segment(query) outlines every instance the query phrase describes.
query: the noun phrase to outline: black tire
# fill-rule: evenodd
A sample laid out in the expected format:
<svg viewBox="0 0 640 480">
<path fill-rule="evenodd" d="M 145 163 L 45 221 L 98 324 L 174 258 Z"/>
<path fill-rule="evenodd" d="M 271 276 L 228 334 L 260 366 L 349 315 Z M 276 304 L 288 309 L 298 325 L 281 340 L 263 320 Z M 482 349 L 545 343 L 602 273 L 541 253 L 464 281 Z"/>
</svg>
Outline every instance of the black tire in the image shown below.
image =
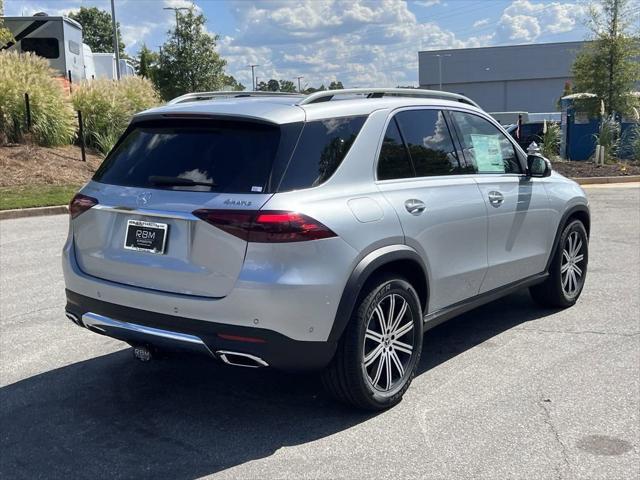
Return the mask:
<svg viewBox="0 0 640 480">
<path fill-rule="evenodd" d="M 564 229 L 560 237 L 558 245 L 550 266 L 548 278 L 542 283 L 530 288 L 530 294 L 535 301 L 542 306 L 552 308 L 566 308 L 574 305 L 581 294 L 587 274 L 588 258 L 588 235 L 582 222 L 578 220 L 572 220 Z M 577 282 L 571 284 L 571 278 L 568 282 L 576 288 L 568 288 L 563 285 L 563 265 L 567 260 L 570 238 L 579 238 L 581 243 L 579 253 L 582 257 L 579 262 L 575 262 L 575 266 L 582 272 Z"/>
<path fill-rule="evenodd" d="M 329 366 L 323 371 L 322 378 L 325 389 L 335 398 L 340 401 L 362 409 L 376 411 L 392 407 L 401 401 L 415 374 L 422 350 L 423 332 L 422 314 L 418 295 L 409 282 L 397 275 L 384 275 L 371 280 L 364 288 L 351 319 L 340 341 L 335 355 Z M 382 323 L 376 309 L 378 305 L 388 311 L 397 308 L 392 316 L 397 319 L 396 330 L 401 336 L 393 339 L 391 330 L 387 330 L 387 338 L 380 334 L 380 340 L 370 338 L 371 333 L 365 338 L 367 327 L 372 327 L 368 332 L 383 330 Z M 364 365 L 365 349 L 371 347 L 372 358 L 380 359 L 370 366 L 373 380 Z M 372 383 L 378 376 L 380 382 L 387 382 L 385 391 L 376 388 Z M 412 347 L 411 353 L 405 352 L 405 347 L 410 340 Z M 376 376 L 373 369 L 377 372 L 382 367 L 385 371 Z M 409 326 L 410 321 L 413 328 L 402 334 Z M 373 355 L 379 347 L 380 351 L 377 357 Z M 397 375 L 397 382 L 392 380 Z M 400 296 L 404 303 L 399 300 Z"/>
</svg>

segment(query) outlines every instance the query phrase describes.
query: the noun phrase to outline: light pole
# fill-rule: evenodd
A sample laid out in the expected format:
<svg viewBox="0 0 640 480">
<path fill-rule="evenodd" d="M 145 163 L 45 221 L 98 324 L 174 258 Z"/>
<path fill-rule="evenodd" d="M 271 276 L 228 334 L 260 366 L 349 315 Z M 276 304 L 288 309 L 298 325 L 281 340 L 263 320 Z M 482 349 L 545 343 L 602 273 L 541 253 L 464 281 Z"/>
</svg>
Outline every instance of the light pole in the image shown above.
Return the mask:
<svg viewBox="0 0 640 480">
<path fill-rule="evenodd" d="M 305 78 L 303 77 L 305 76 L 297 76 L 298 88 L 298 92 L 301 93 L 301 79 Z"/>
<path fill-rule="evenodd" d="M 119 47 L 117 31 L 117 25 L 115 13 L 115 9 L 114 0 L 111 0 L 111 15 L 112 19 L 113 39 L 113 44 L 115 53 L 116 63 L 116 77 L 118 81 L 121 77 L 119 60 L 120 61 L 119 51 Z"/>
<path fill-rule="evenodd" d="M 255 68 L 261 66 L 257 64 L 252 64 L 247 66 L 251 68 L 252 76 L 252 90 L 254 91 L 256 90 L 255 73 Z"/>
<path fill-rule="evenodd" d="M 437 54 L 434 56 L 438 58 L 439 72 L 439 90 L 442 91 L 442 58 L 445 57 L 450 57 L 453 55 L 449 54 Z"/>
</svg>

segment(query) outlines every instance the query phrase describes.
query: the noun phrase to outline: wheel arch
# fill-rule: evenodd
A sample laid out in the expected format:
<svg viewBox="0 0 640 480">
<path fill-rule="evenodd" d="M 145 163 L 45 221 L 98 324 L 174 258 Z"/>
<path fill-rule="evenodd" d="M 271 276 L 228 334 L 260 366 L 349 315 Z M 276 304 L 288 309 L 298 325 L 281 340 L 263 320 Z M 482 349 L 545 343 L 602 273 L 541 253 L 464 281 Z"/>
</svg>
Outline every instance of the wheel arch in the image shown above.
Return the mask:
<svg viewBox="0 0 640 480">
<path fill-rule="evenodd" d="M 328 339 L 329 342 L 337 343 L 345 329 L 352 315 L 354 309 L 368 281 L 378 274 L 392 272 L 397 273 L 404 277 L 410 282 L 417 292 L 423 312 L 426 312 L 429 295 L 427 268 L 419 254 L 413 249 L 406 245 L 392 245 L 378 249 L 364 257 L 353 270 L 348 280 L 339 303 L 333 326 Z"/>
<path fill-rule="evenodd" d="M 580 220 L 583 224 L 587 233 L 588 238 L 589 237 L 591 224 L 590 217 L 590 212 L 588 206 L 583 204 L 576 205 L 568 209 L 562 216 L 556 232 L 552 249 L 546 265 L 545 272 L 549 272 L 553 258 L 555 257 L 559 244 L 560 238 L 565 227 L 573 220 Z"/>
</svg>

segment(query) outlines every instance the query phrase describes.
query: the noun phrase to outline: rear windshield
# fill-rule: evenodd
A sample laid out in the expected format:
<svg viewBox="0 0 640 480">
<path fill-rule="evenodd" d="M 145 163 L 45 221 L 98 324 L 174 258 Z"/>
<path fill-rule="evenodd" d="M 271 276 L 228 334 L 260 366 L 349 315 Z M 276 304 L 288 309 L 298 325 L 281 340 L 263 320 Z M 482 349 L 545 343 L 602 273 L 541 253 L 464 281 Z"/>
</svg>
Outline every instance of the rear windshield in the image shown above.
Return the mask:
<svg viewBox="0 0 640 480">
<path fill-rule="evenodd" d="M 333 174 L 342 161 L 363 125 L 365 117 L 346 117 L 304 123 L 300 122 L 281 125 L 222 120 L 153 121 L 136 124 L 128 130 L 93 177 L 96 182 L 143 188 L 157 188 L 194 191 L 210 191 L 230 193 L 268 193 L 313 187 L 321 184 Z M 190 180 L 194 185 L 185 185 Z"/>
<path fill-rule="evenodd" d="M 182 121 L 177 124 L 152 122 L 138 125 L 128 131 L 95 174 L 94 180 L 103 183 L 144 188 L 161 188 L 177 190 L 230 192 L 237 193 L 266 193 L 270 188 L 272 164 L 278 155 L 285 157 L 279 163 L 288 161 L 302 126 L 301 124 L 291 124 L 285 128 L 260 123 L 224 121 Z M 169 184 L 171 178 L 191 180 L 202 184 L 190 186 Z M 162 177 L 165 181 L 158 184 L 157 177 Z"/>
</svg>

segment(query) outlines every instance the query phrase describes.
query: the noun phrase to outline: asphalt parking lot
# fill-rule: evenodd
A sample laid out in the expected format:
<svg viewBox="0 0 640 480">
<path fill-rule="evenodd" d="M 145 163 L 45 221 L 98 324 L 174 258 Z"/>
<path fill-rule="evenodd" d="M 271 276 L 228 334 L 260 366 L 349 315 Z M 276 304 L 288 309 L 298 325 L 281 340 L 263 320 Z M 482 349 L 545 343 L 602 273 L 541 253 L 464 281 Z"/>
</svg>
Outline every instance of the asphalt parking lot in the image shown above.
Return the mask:
<svg viewBox="0 0 640 480">
<path fill-rule="evenodd" d="M 524 291 L 468 313 L 427 333 L 418 375 L 402 403 L 394 409 L 376 415 L 354 412 L 326 398 L 315 375 L 288 375 L 266 370 L 249 370 L 224 367 L 205 358 L 181 358 L 143 364 L 132 359 L 131 351 L 123 344 L 78 328 L 65 318 L 60 252 L 68 228 L 66 215 L 0 221 L 0 385 L 0 478 L 13 478 L 241 478 L 447 478 L 545 479 L 550 478 L 628 479 L 640 477 L 640 190 L 639 186 L 588 188 L 593 218 L 589 272 L 583 296 L 575 307 L 564 311 L 544 310 L 536 307 Z"/>
</svg>

